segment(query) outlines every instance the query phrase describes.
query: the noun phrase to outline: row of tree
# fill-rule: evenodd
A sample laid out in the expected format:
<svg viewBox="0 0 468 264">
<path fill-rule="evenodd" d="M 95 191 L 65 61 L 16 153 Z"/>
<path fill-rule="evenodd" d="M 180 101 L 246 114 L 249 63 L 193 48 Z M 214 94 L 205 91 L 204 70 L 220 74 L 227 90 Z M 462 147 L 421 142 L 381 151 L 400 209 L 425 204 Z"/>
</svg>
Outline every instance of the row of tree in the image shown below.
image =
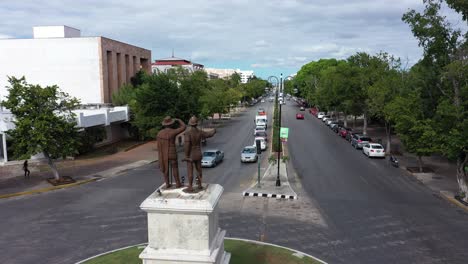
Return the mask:
<svg viewBox="0 0 468 264">
<path fill-rule="evenodd" d="M 461 194 L 467 200 L 468 190 L 466 168 L 468 164 L 468 38 L 467 28 L 468 8 L 464 0 L 446 0 L 448 5 L 462 15 L 462 29 L 455 29 L 441 13 L 442 0 L 424 0 L 425 8 L 421 14 L 412 9 L 403 15 L 402 20 L 408 24 L 424 51 L 422 59 L 410 68 L 405 67 L 398 58 L 383 52 L 373 55 L 361 52 L 354 54 L 345 60 L 327 59 L 311 62 L 303 66 L 295 78 L 285 85 L 287 93 L 293 93 L 296 87 L 298 95 L 304 98 L 311 104 L 319 107 L 324 110 L 341 112 L 346 115 L 364 116 L 363 132 L 366 133 L 368 118 L 380 119 L 385 124 L 387 135 L 387 149 L 390 153 L 391 135 L 394 129 L 404 144 L 406 150 L 418 156 L 421 170 L 422 164 L 421 157 L 436 153 L 440 153 L 450 159 L 457 161 L 457 177 Z"/>
<path fill-rule="evenodd" d="M 203 119 L 212 116 L 216 113 L 220 114 L 229 112 L 232 106 L 236 106 L 242 101 L 247 101 L 258 97 L 264 93 L 267 82 L 257 78 L 253 78 L 246 84 L 240 83 L 240 77 L 237 73 L 226 79 L 208 79 L 206 72 L 202 71 L 189 72 L 182 68 L 173 68 L 166 73 L 162 72 L 151 74 L 141 72 L 133 79 L 131 84 L 123 85 L 113 96 L 113 104 L 118 105 L 129 105 L 132 114 L 131 123 L 136 129 L 140 138 L 153 138 L 160 128 L 162 119 L 168 115 L 188 120 L 193 114 Z"/>
<path fill-rule="evenodd" d="M 187 121 L 193 115 L 205 118 L 216 113 L 225 113 L 229 111 L 231 106 L 236 105 L 241 101 L 259 97 L 265 90 L 267 82 L 253 77 L 247 84 L 241 84 L 239 75 L 235 74 L 228 79 L 222 79 L 208 80 L 207 75 L 204 71 L 198 71 L 191 73 L 181 68 L 176 68 L 167 73 L 149 74 L 140 71 L 131 80 L 131 84 L 127 84 L 120 88 L 113 96 L 113 104 L 118 105 L 129 105 L 131 111 L 130 131 L 141 138 L 154 138 L 161 126 L 162 119 L 169 114 Z M 56 180 L 61 179 L 54 163 L 54 159 L 77 155 L 82 151 L 88 151 L 96 141 L 93 139 L 105 137 L 100 129 L 91 128 L 80 131 L 76 124 L 76 115 L 72 112 L 80 106 L 80 101 L 65 93 L 56 85 L 44 87 L 27 83 L 25 77 L 19 78 L 9 77 L 8 95 L 1 103 L 3 107 L 8 108 L 15 117 L 14 121 L 15 127 L 7 132 L 13 153 L 13 157 L 17 159 L 28 159 L 32 156 L 41 153 L 45 156 Z"/>
</svg>

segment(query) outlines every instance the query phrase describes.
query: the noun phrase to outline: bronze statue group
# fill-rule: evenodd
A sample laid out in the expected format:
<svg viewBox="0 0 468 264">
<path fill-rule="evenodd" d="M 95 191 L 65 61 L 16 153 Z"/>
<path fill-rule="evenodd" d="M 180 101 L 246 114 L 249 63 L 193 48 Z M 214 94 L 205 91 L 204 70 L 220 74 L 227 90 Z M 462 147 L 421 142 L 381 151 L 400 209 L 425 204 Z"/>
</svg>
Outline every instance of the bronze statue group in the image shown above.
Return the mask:
<svg viewBox="0 0 468 264">
<path fill-rule="evenodd" d="M 170 180 L 170 171 L 175 181 L 175 188 L 179 188 L 183 187 L 179 177 L 178 164 L 176 145 L 176 136 L 185 131 L 184 136 L 184 149 L 185 157 L 183 161 L 187 162 L 188 186 L 184 191 L 189 192 L 194 192 L 193 185 L 193 168 L 195 167 L 197 174 L 197 178 L 196 180 L 198 189 L 202 190 L 202 169 L 201 165 L 202 155 L 201 148 L 202 140 L 211 137 L 216 133 L 215 129 L 209 132 L 203 131 L 197 128 L 198 123 L 198 119 L 193 115 L 188 122 L 189 128 L 186 132 L 186 125 L 181 119 L 173 119 L 169 116 L 166 116 L 162 122 L 163 129 L 156 136 L 157 142 L 157 146 L 159 157 L 159 165 L 160 169 L 163 174 L 165 183 L 165 188 L 167 189 L 172 187 Z"/>
</svg>

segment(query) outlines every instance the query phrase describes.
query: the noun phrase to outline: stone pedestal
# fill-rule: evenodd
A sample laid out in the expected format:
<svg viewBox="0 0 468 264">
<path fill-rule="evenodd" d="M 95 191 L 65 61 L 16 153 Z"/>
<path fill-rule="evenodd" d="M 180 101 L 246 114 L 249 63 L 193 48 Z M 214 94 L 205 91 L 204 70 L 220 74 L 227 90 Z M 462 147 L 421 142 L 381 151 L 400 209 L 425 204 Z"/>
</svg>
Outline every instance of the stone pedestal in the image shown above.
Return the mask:
<svg viewBox="0 0 468 264">
<path fill-rule="evenodd" d="M 207 184 L 205 189 L 197 193 L 192 194 L 183 192 L 182 189 L 164 190 L 159 193 L 157 191 L 153 193 L 141 204 L 140 208 L 148 213 L 148 245 L 140 255 L 139 257 L 143 260 L 143 264 L 186 264 L 190 263 L 205 264 L 228 264 L 230 259 L 230 254 L 224 251 L 224 241 L 225 231 L 220 229 L 218 225 L 218 203 L 223 191 L 223 187 L 216 184 Z"/>
</svg>

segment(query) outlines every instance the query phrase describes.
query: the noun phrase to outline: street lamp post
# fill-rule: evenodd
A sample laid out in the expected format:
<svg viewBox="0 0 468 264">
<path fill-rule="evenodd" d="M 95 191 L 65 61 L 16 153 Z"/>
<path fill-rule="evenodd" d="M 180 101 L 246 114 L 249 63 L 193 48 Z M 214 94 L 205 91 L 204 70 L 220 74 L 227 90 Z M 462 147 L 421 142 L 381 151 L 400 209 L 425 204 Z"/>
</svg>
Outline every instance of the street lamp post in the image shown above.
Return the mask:
<svg viewBox="0 0 468 264">
<path fill-rule="evenodd" d="M 281 124 L 282 105 L 280 102 L 279 107 L 279 114 L 278 119 L 279 123 L 278 132 L 278 148 L 277 167 L 277 174 L 276 185 L 277 187 L 281 186 L 280 173 L 280 165 L 281 159 L 280 161 L 282 148 L 281 143 L 281 136 L 280 138 Z M 283 76 L 281 72 L 280 78 L 279 93 L 281 94 L 283 91 Z"/>
</svg>

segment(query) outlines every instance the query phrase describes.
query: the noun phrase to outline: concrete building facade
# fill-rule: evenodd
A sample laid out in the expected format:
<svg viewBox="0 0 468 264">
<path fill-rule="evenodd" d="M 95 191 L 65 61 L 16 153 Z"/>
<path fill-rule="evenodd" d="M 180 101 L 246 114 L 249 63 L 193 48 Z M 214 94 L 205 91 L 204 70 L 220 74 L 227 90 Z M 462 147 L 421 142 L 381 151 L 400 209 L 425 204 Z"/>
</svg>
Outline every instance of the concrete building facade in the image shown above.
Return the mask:
<svg viewBox="0 0 468 264">
<path fill-rule="evenodd" d="M 106 142 L 112 142 L 120 139 L 123 134 L 119 129 L 122 122 L 128 121 L 129 115 L 128 107 L 112 107 L 112 94 L 120 88 L 124 83 L 130 83 L 131 78 L 141 69 L 149 73 L 151 72 L 151 51 L 104 37 L 81 37 L 80 30 L 65 26 L 50 26 L 46 27 L 33 27 L 33 39 L 0 39 L 0 101 L 7 97 L 8 76 L 20 77 L 25 76 L 28 83 L 44 86 L 55 85 L 59 86 L 61 90 L 81 100 L 83 107 L 74 111 L 77 115 L 77 124 L 81 129 L 96 126 L 103 126 L 107 132 Z M 6 136 L 5 131 L 14 127 L 13 121 L 15 117 L 6 109 L 0 109 L 0 160 L 7 161 L 6 148 Z"/>
<path fill-rule="evenodd" d="M 218 75 L 219 78 L 223 78 L 224 79 L 228 78 L 235 73 L 239 74 L 241 78 L 241 83 L 246 83 L 248 82 L 250 78 L 254 77 L 254 71 L 245 71 L 238 69 L 225 69 L 209 68 L 205 68 L 205 71 L 209 74 L 214 74 Z"/>
<path fill-rule="evenodd" d="M 2 100 L 7 94 L 8 76 L 20 77 L 25 76 L 28 83 L 32 83 L 45 86 L 50 85 L 57 85 L 64 91 L 75 97 L 79 98 L 83 104 L 111 103 L 111 95 L 122 85 L 129 82 L 136 72 L 142 69 L 149 73 L 151 69 L 151 51 L 104 37 L 80 37 L 79 30 L 64 26 L 57 27 L 34 27 L 34 39 L 0 39 L 0 92 Z"/>
</svg>

